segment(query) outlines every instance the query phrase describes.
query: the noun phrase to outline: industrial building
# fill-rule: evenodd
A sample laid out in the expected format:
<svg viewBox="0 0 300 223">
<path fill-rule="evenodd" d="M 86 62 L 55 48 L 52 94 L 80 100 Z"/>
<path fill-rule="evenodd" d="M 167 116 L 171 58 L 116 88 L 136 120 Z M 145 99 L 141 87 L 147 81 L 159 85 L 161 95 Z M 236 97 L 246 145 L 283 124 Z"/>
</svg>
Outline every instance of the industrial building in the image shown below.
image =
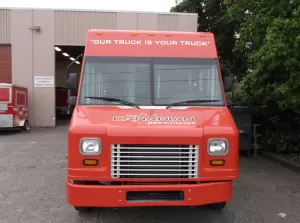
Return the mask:
<svg viewBox="0 0 300 223">
<path fill-rule="evenodd" d="M 38 9 L 0 9 L 0 83 L 12 83 L 27 87 L 29 92 L 28 100 L 29 112 L 29 121 L 32 127 L 52 127 L 56 126 L 58 101 L 61 97 L 56 97 L 59 88 L 64 89 L 67 87 L 67 80 L 69 72 L 75 72 L 79 73 L 81 68 L 81 60 L 76 61 L 67 71 L 68 66 L 78 55 L 83 54 L 87 30 L 93 28 L 106 29 L 139 30 L 180 31 L 197 31 L 197 14 L 177 13 L 130 12 L 112 11 L 68 10 Z M 38 80 L 44 80 L 45 78 L 49 80 L 49 84 L 40 84 Z"/>
</svg>

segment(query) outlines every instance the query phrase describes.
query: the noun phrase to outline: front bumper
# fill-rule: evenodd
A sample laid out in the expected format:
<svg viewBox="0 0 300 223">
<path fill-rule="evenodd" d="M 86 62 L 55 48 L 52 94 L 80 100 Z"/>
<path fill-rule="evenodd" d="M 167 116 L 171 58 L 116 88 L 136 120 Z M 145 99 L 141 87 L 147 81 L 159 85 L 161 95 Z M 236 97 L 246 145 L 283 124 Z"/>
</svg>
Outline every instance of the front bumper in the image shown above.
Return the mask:
<svg viewBox="0 0 300 223">
<path fill-rule="evenodd" d="M 231 200 L 232 194 L 232 181 L 206 183 L 190 185 L 191 184 L 171 185 L 125 185 L 117 186 L 81 185 L 73 184 L 67 180 L 67 197 L 68 201 L 72 206 L 95 207 L 126 207 L 149 206 L 197 206 Z M 126 201 L 126 192 L 135 192 L 136 191 L 184 191 L 184 197 L 182 201 Z"/>
</svg>

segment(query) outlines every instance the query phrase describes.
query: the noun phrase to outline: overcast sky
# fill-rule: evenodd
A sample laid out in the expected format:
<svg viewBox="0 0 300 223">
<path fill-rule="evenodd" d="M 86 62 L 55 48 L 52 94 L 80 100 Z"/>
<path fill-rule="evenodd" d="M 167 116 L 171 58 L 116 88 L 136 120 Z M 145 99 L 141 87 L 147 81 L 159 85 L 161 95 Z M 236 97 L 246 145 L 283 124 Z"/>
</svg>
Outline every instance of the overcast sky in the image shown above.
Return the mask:
<svg viewBox="0 0 300 223">
<path fill-rule="evenodd" d="M 171 7 L 175 5 L 175 0 L 52 0 L 48 1 L 38 0 L 0 0 L 0 7 L 11 7 L 24 8 L 22 7 L 31 8 L 48 8 L 71 9 L 93 9 L 131 11 L 148 11 L 165 12 L 169 12 Z"/>
</svg>

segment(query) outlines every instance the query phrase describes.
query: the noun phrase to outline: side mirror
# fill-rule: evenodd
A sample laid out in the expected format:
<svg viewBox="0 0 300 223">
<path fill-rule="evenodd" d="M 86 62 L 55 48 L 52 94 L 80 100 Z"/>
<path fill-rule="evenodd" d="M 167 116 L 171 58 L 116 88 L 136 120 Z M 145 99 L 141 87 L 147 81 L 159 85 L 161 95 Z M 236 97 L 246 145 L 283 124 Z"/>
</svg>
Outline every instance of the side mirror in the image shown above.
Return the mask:
<svg viewBox="0 0 300 223">
<path fill-rule="evenodd" d="M 77 89 L 78 87 L 78 77 L 77 73 L 70 73 L 69 76 L 68 84 L 68 88 L 72 90 L 73 89 Z"/>
<path fill-rule="evenodd" d="M 223 80 L 224 84 L 224 88 L 225 92 L 230 92 L 232 90 L 233 86 L 233 77 L 229 76 L 225 76 Z"/>
<path fill-rule="evenodd" d="M 226 102 L 228 107 L 232 107 L 234 104 L 231 99 L 226 99 Z"/>
</svg>

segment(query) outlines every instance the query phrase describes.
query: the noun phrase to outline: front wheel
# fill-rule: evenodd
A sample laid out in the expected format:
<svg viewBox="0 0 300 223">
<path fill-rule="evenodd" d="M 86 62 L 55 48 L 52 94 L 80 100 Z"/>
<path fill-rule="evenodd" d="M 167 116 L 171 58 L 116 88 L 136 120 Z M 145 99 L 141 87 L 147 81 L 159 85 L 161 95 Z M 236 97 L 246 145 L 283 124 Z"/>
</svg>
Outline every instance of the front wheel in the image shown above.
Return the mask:
<svg viewBox="0 0 300 223">
<path fill-rule="evenodd" d="M 78 207 L 76 206 L 74 207 L 76 211 L 83 213 L 90 212 L 92 208 L 88 207 Z"/>
<path fill-rule="evenodd" d="M 219 202 L 221 203 L 216 203 L 210 204 L 209 203 L 208 208 L 216 210 L 221 210 L 225 208 L 226 204 L 226 202 Z"/>
</svg>

